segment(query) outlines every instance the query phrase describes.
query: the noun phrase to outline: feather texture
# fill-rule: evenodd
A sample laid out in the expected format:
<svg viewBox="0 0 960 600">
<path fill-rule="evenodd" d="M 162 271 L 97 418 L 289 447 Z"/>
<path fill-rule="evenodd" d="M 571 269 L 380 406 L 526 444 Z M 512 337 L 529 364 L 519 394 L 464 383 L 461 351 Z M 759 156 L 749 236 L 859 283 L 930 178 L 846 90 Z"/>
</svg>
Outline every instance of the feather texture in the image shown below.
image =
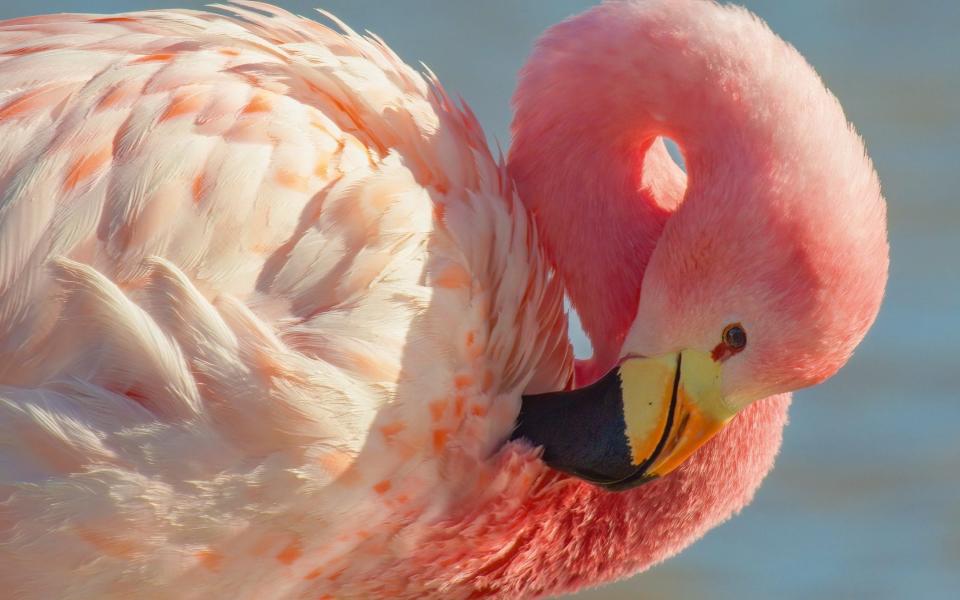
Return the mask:
<svg viewBox="0 0 960 600">
<path fill-rule="evenodd" d="M 472 115 L 449 99 L 434 79 L 413 72 L 377 39 L 327 27 L 257 2 L 225 6 L 233 17 L 194 11 L 145 12 L 108 17 L 65 15 L 0 22 L 0 446 L 0 585 L 15 597 L 279 598 L 437 592 L 440 581 L 370 580 L 426 540 L 437 518 L 468 496 L 494 497 L 519 484 L 487 459 L 511 432 L 522 390 L 560 389 L 570 381 L 572 365 L 560 284 L 551 276 L 531 223 Z"/>
<path fill-rule="evenodd" d="M 432 75 L 416 73 L 373 35 L 359 35 L 329 15 L 332 28 L 259 2 L 238 1 L 213 11 L 154 11 L 111 16 L 57 15 L 0 22 L 0 589 L 16 598 L 514 598 L 570 591 L 637 572 L 676 553 L 749 502 L 778 452 L 791 390 L 821 381 L 841 366 L 877 315 L 888 264 L 884 204 L 875 172 L 839 105 L 802 57 L 746 11 L 703 0 L 609 1 L 546 32 L 521 76 L 509 172 L 493 158 L 472 112 L 449 98 Z M 739 402 L 740 414 L 666 477 L 617 495 L 549 470 L 528 443 L 508 442 L 522 396 L 593 381 L 626 356 L 652 356 L 688 348 L 710 354 L 730 322 L 750 329 L 750 346 L 722 366 L 723 400 Z M 565 292 L 583 317 L 597 355 L 574 366 L 566 330 Z M 672 135 L 687 154 L 690 182 L 665 152 L 662 135 Z"/>
</svg>

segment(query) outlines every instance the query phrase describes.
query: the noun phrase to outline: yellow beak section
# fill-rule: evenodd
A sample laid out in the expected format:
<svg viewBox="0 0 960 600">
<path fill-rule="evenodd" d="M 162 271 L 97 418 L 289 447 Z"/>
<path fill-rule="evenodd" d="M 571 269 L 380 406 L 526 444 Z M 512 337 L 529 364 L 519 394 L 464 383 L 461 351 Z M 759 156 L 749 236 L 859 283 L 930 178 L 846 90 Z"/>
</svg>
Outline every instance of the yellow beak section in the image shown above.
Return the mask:
<svg viewBox="0 0 960 600">
<path fill-rule="evenodd" d="M 673 471 L 700 446 L 712 437 L 734 415 L 721 398 L 720 367 L 707 353 L 688 350 L 659 357 L 626 359 L 600 379 L 582 388 L 524 396 L 511 439 L 523 439 L 541 448 L 543 461 L 551 467 L 612 491 L 626 490 Z"/>
<path fill-rule="evenodd" d="M 624 418 L 632 463 L 641 468 L 648 477 L 664 476 L 676 468 L 726 424 L 735 413 L 726 406 L 722 399 L 720 387 L 720 366 L 708 353 L 692 350 L 650 358 L 631 358 L 624 361 L 619 368 Z"/>
</svg>

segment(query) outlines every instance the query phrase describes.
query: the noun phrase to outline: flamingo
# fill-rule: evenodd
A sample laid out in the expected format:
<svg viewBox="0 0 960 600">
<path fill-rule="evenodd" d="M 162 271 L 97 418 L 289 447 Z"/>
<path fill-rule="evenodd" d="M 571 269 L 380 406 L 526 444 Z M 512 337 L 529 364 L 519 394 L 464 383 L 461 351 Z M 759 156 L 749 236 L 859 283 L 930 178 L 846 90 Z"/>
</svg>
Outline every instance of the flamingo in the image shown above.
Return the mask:
<svg viewBox="0 0 960 600">
<path fill-rule="evenodd" d="M 376 37 L 324 25 L 259 2 L 234 2 L 221 14 L 189 10 L 23 18 L 0 24 L 0 585 L 15 598 L 518 598 L 555 594 L 624 577 L 675 554 L 747 504 L 775 459 L 791 391 L 823 381 L 844 364 L 877 315 L 887 275 L 885 208 L 876 173 L 840 106 L 804 59 L 746 10 L 699 0 L 606 2 L 547 31 L 520 76 L 511 150 L 505 165 L 494 159 L 471 111 L 448 97 L 433 76 L 410 69 Z M 565 294 L 578 312 L 595 349 L 592 359 L 575 362 L 568 339 Z M 689 177 L 668 157 L 664 137 L 682 148 Z"/>
</svg>

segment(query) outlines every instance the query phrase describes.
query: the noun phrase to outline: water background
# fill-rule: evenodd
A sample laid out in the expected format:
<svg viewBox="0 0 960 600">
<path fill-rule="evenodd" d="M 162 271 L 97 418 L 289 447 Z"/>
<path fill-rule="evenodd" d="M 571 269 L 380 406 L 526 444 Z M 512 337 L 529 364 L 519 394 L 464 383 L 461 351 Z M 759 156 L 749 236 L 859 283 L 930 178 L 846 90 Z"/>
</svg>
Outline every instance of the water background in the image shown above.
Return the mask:
<svg viewBox="0 0 960 600">
<path fill-rule="evenodd" d="M 960 598 L 960 409 L 957 379 L 960 374 L 960 203 L 960 0 L 849 0 L 743 1 L 808 58 L 837 96 L 864 138 L 878 169 L 890 207 L 892 270 L 886 302 L 876 325 L 847 367 L 823 386 L 797 393 L 779 462 L 750 507 L 674 559 L 628 581 L 578 595 L 578 599 L 855 599 Z M 390 2 L 366 0 L 274 0 L 293 11 L 308 15 L 320 3 L 356 29 L 375 31 L 411 65 L 421 60 L 434 70 L 449 91 L 463 95 L 491 137 L 508 146 L 509 102 L 517 72 L 537 35 L 548 26 L 593 4 L 585 0 L 407 0 Z M 0 19 L 44 12 L 114 12 L 152 7 L 202 7 L 194 0 L 0 0 Z M 581 335 L 578 351 L 587 348 Z"/>
</svg>

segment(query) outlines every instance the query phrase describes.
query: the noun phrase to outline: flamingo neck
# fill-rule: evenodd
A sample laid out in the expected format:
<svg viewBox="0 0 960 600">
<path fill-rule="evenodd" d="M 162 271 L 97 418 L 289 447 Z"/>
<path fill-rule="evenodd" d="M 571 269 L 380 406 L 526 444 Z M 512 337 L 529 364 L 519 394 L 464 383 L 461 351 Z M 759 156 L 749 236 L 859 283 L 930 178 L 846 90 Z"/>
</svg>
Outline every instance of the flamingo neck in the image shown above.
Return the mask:
<svg viewBox="0 0 960 600">
<path fill-rule="evenodd" d="M 543 164 L 542 157 L 527 155 L 527 137 L 518 137 L 511 154 L 510 167 L 521 198 L 531 210 L 552 265 L 562 279 L 569 298 L 594 349 L 593 358 L 578 365 L 576 383 L 583 386 L 601 376 L 616 363 L 625 336 L 634 318 L 639 299 L 643 271 L 667 220 L 682 197 L 686 178 L 673 161 L 662 142 L 649 139 L 626 141 L 613 149 L 601 134 L 578 135 L 572 132 L 568 136 L 582 140 L 583 154 L 577 157 L 566 156 L 556 163 Z M 561 147 L 567 145 L 561 132 L 552 131 L 558 138 L 549 142 Z"/>
<path fill-rule="evenodd" d="M 773 463 L 780 444 L 790 398 L 787 394 L 762 400 L 744 410 L 720 433 L 670 476 L 622 493 L 609 492 L 547 469 L 530 446 L 516 442 L 507 445 L 493 461 L 495 474 L 480 481 L 474 491 L 439 523 L 432 522 L 412 558 L 404 563 L 407 577 L 425 587 L 440 585 L 450 597 L 516 598 L 553 595 L 625 577 L 669 558 L 748 504 Z"/>
<path fill-rule="evenodd" d="M 661 3 L 652 6 L 610 2 L 551 28 L 541 39 L 522 73 L 514 99 L 515 115 L 509 169 L 522 199 L 533 212 L 542 241 L 595 350 L 593 359 L 578 369 L 578 376 L 592 378 L 601 375 L 618 360 L 624 338 L 636 314 L 644 272 L 665 225 L 680 203 L 709 204 L 717 188 L 750 184 L 730 179 L 729 173 L 754 173 L 761 139 L 768 137 L 776 122 L 752 118 L 743 97 L 751 69 L 740 66 L 737 46 L 716 42 L 704 23 L 691 22 L 676 28 L 683 6 Z M 686 176 L 670 157 L 660 137 L 673 138 L 682 149 L 691 178 L 689 189 Z M 716 64 L 730 63 L 730 77 L 715 73 Z M 739 14 L 726 12 L 720 18 L 740 18 Z"/>
<path fill-rule="evenodd" d="M 636 315 L 645 269 L 671 216 L 681 206 L 708 210 L 715 191 L 723 185 L 731 198 L 753 182 L 735 180 L 730 173 L 753 173 L 762 153 L 775 122 L 752 117 L 743 96 L 750 69 L 736 62 L 758 49 L 714 42 L 709 20 L 700 22 L 677 15 L 690 7 L 680 0 L 674 3 L 607 3 L 554 27 L 543 36 L 523 72 L 514 100 L 516 113 L 508 167 L 522 200 L 532 213 L 544 247 L 594 347 L 594 358 L 577 367 L 577 386 L 603 375 L 619 358 L 624 339 Z M 771 467 L 780 444 L 789 396 L 777 396 L 751 405 L 669 477 L 617 495 L 557 475 L 509 511 L 510 497 L 490 502 L 486 514 L 513 515 L 515 526 L 488 536 L 503 536 L 494 547 L 510 556 L 490 560 L 477 585 L 486 596 L 507 597 L 556 593 L 622 577 L 668 558 L 746 505 Z M 673 163 L 660 137 L 674 138 L 683 151 L 691 180 Z M 712 15 L 730 29 L 740 28 L 741 13 Z M 710 71 L 718 64 L 728 65 L 730 77 Z M 471 543 L 472 548 L 486 547 L 481 539 Z"/>
</svg>

